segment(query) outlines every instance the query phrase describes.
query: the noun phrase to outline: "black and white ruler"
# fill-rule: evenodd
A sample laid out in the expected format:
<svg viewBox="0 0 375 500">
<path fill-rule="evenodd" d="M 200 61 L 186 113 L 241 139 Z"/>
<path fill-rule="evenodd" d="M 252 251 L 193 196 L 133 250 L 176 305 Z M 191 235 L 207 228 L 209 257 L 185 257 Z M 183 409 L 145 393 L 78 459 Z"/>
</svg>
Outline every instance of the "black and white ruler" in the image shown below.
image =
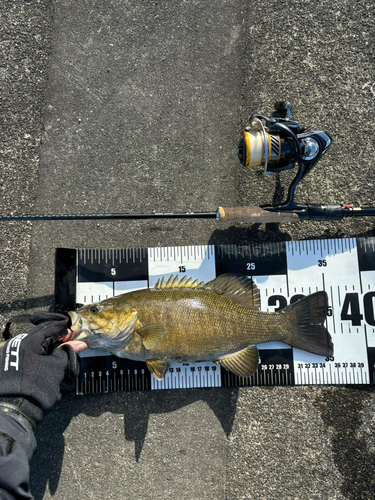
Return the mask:
<svg viewBox="0 0 375 500">
<path fill-rule="evenodd" d="M 76 393 L 84 393 L 196 387 L 216 387 L 274 385 L 375 384 L 375 238 L 351 238 L 270 243 L 242 246 L 197 246 L 133 249 L 114 249 L 88 250 L 56 249 L 56 308 L 61 310 L 105 299 L 129 291 L 153 286 L 159 278 L 172 275 L 186 276 L 206 282 L 226 272 L 248 275 L 256 282 L 261 294 L 261 310 L 269 312 L 277 311 L 304 296 L 319 290 L 326 290 L 329 298 L 329 313 L 327 327 L 333 337 L 334 355 L 328 358 L 311 354 L 278 342 L 259 345 L 260 363 L 257 371 L 249 380 L 238 377 L 213 363 L 178 364 L 172 363 L 162 382 L 157 381 L 148 371 L 145 364 L 121 359 L 96 350 L 88 350 L 81 354 L 81 372 L 76 389 Z"/>
</svg>

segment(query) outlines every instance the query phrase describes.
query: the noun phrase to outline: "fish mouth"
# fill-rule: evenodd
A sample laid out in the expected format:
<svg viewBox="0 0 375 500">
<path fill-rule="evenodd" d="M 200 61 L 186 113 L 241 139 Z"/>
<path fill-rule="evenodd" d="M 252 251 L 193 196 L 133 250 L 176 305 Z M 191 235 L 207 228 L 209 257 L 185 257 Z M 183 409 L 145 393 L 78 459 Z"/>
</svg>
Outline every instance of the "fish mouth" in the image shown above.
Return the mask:
<svg viewBox="0 0 375 500">
<path fill-rule="evenodd" d="M 74 311 L 70 311 L 67 313 L 71 321 L 71 324 L 70 328 L 71 330 L 77 321 L 78 319 L 78 314 Z"/>
<path fill-rule="evenodd" d="M 81 317 L 76 311 L 70 311 L 68 314 L 72 323 L 70 327 L 72 334 L 69 340 L 77 340 L 85 342 L 90 348 L 99 348 L 110 352 L 113 350 L 123 350 L 128 345 L 131 340 L 134 329 L 134 326 L 137 320 L 137 315 L 136 313 L 127 326 L 114 337 L 109 337 L 101 333 L 98 330 L 90 329 L 85 319 Z"/>
<path fill-rule="evenodd" d="M 75 311 L 69 311 L 68 314 L 71 320 L 71 325 L 70 329 L 72 333 L 69 339 L 70 340 L 78 340 L 85 341 L 88 337 L 92 335 L 92 332 L 88 329 L 83 327 L 81 318 L 80 317 Z"/>
</svg>

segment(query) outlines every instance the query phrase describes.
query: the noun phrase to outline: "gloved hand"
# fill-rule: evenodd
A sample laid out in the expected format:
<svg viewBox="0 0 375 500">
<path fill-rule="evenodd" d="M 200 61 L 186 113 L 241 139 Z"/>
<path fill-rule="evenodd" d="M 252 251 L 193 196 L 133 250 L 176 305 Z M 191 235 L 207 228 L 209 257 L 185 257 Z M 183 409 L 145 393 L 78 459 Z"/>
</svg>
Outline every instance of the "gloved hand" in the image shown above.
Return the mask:
<svg viewBox="0 0 375 500">
<path fill-rule="evenodd" d="M 9 340 L 0 349 L 0 408 L 8 407 L 22 415 L 32 424 L 34 429 L 45 413 L 54 405 L 60 394 L 60 384 L 64 379 L 77 376 L 79 372 L 79 363 L 73 345 L 68 343 L 57 347 L 56 341 L 62 338 L 68 333 L 67 329 L 70 319 L 62 314 L 39 312 L 32 316 L 31 321 L 36 325 L 32 329 Z"/>
</svg>

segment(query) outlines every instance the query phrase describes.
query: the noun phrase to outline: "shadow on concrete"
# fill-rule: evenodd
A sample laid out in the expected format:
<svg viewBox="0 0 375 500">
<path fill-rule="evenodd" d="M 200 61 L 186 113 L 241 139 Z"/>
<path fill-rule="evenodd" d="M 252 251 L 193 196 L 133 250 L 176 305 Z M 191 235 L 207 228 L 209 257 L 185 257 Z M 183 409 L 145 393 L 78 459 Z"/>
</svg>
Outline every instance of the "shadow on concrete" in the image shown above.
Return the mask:
<svg viewBox="0 0 375 500">
<path fill-rule="evenodd" d="M 208 245 L 247 245 L 253 243 L 274 242 L 291 241 L 292 238 L 288 232 L 280 230 L 279 224 L 265 224 L 266 230 L 260 231 L 260 224 L 254 224 L 251 226 L 233 226 L 223 229 L 217 229 L 212 233 Z M 344 234 L 338 227 L 336 230 L 327 229 L 324 234 L 317 232 L 317 234 L 306 238 L 301 238 L 297 241 L 310 240 L 315 240 L 347 238 L 367 238 L 375 236 L 375 229 L 365 232 L 348 235 L 346 230 Z"/>
<path fill-rule="evenodd" d="M 24 312 L 28 310 L 34 310 L 42 307 L 45 311 L 47 306 L 49 311 L 54 311 L 54 295 L 48 295 L 44 296 L 26 299 L 21 299 L 12 301 L 5 303 L 0 303 L 0 314 L 4 314 L 8 315 L 11 310 L 12 312 L 21 311 L 19 314 L 13 314 L 6 324 L 4 330 L 0 333 L 0 337 L 6 340 L 21 332 L 14 332 L 12 326 L 24 324 L 28 324 L 32 327 L 30 320 L 31 314 Z"/>
<path fill-rule="evenodd" d="M 220 397 L 217 397 L 217 389 L 200 389 L 170 390 L 103 394 L 80 396 L 68 396 L 56 404 L 53 410 L 40 424 L 36 433 L 38 448 L 31 462 L 31 488 L 36 500 L 42 500 L 48 485 L 51 495 L 54 495 L 58 487 L 66 446 L 63 434 L 73 418 L 80 414 L 84 414 L 90 417 L 99 417 L 103 412 L 123 415 L 124 421 L 124 441 L 135 443 L 135 461 L 139 461 L 147 432 L 150 415 L 155 414 L 164 414 L 175 411 L 199 401 L 205 402 L 213 412 L 219 421 L 227 437 L 231 434 L 235 416 L 238 393 L 238 389 L 220 388 Z M 75 467 L 80 464 L 71 464 Z"/>
<path fill-rule="evenodd" d="M 362 386 L 360 387 L 340 388 L 340 390 L 325 387 L 315 400 L 314 405 L 320 412 L 325 428 L 325 433 L 330 428 L 335 430 L 331 437 L 333 456 L 335 464 L 344 478 L 340 489 L 344 497 L 350 500 L 361 498 L 373 498 L 375 486 L 375 453 L 370 450 L 365 437 L 360 431 L 363 419 L 364 404 L 373 393 L 375 388 Z"/>
<path fill-rule="evenodd" d="M 50 294 L 48 295 L 37 297 L 25 299 L 20 299 L 4 303 L 0 303 L 0 311 L 6 311 L 13 310 L 11 311 L 33 309 L 40 307 L 44 307 L 48 306 L 53 307 L 55 296 Z"/>
</svg>

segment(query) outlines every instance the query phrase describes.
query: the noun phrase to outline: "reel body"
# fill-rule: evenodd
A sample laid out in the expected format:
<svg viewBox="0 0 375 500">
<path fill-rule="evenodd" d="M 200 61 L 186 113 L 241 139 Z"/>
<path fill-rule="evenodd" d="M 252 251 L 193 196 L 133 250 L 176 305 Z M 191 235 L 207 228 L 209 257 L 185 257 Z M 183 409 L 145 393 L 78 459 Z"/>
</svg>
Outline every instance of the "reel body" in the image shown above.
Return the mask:
<svg viewBox="0 0 375 500">
<path fill-rule="evenodd" d="M 277 114 L 286 114 L 286 116 L 269 118 L 263 115 L 255 114 L 250 117 L 250 126 L 242 132 L 238 148 L 238 157 L 243 167 L 263 167 L 265 175 L 290 169 L 298 163 L 299 170 L 289 189 L 288 200 L 276 208 L 281 209 L 302 209 L 306 206 L 297 206 L 294 202 L 294 194 L 296 186 L 307 173 L 313 168 L 330 146 L 331 142 L 329 135 L 322 131 L 313 131 L 309 132 L 302 128 L 299 122 L 290 120 L 291 103 L 287 101 L 275 103 Z"/>
</svg>

